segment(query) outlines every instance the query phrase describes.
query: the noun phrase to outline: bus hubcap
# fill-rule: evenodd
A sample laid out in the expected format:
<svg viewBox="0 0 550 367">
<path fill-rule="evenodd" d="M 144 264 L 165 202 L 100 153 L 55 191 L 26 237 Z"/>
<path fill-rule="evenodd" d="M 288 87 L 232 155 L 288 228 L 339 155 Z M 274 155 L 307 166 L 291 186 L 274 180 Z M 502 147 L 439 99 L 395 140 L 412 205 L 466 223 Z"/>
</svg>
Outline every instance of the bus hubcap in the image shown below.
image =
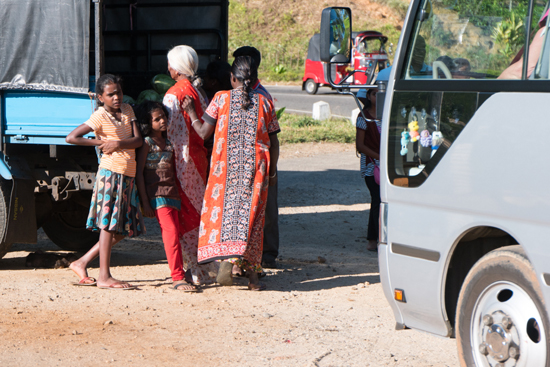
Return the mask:
<svg viewBox="0 0 550 367">
<path fill-rule="evenodd" d="M 513 335 L 515 327 L 511 318 L 504 313 L 499 311 L 492 314 L 485 314 L 483 317 L 483 321 L 482 342 L 479 346 L 479 351 L 482 355 L 491 357 L 493 359 L 498 362 L 494 367 L 504 366 L 503 362 L 510 360 L 508 359 L 516 360 L 519 358 L 520 350 L 518 346 L 513 342 Z"/>
</svg>

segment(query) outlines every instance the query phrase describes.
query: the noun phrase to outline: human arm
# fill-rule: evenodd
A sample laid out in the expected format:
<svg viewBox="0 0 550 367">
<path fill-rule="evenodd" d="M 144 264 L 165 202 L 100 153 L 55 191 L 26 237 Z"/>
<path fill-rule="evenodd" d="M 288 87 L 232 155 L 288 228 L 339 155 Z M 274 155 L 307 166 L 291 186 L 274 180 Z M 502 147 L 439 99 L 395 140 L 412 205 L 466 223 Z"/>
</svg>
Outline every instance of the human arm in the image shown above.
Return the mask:
<svg viewBox="0 0 550 367">
<path fill-rule="evenodd" d="M 366 130 L 360 129 L 362 128 L 357 128 L 356 131 L 356 147 L 357 151 L 366 155 L 374 159 L 375 159 L 379 160 L 380 158 L 379 153 L 374 151 L 366 145 L 364 143 L 365 136 Z"/>
<path fill-rule="evenodd" d="M 100 146 L 105 143 L 98 139 L 90 139 L 83 137 L 85 135 L 93 131 L 91 127 L 85 124 L 82 124 L 76 128 L 67 135 L 66 139 L 65 139 L 67 143 L 75 145 L 88 146 Z"/>
<path fill-rule="evenodd" d="M 145 165 L 149 149 L 149 145 L 145 142 L 137 152 L 137 164 L 136 181 L 139 195 L 143 211 L 143 215 L 146 217 L 154 217 L 155 213 L 150 204 L 148 195 L 147 195 L 145 183 L 144 174 Z"/>
<path fill-rule="evenodd" d="M 527 77 L 530 77 L 535 68 L 540 56 L 544 40 L 543 33 L 546 28 L 542 26 L 537 32 L 533 38 L 533 40 L 529 48 L 528 58 Z M 523 55 L 518 61 L 512 64 L 500 74 L 500 76 L 496 79 L 521 79 L 522 75 L 523 61 Z"/>
<path fill-rule="evenodd" d="M 135 120 L 131 120 L 133 136 L 132 138 L 125 139 L 118 141 L 104 141 L 102 145 L 101 144 L 99 148 L 104 152 L 102 153 L 110 154 L 118 150 L 129 149 L 136 149 L 142 146 L 143 140 L 140 132 Z"/>
<path fill-rule="evenodd" d="M 182 103 L 182 109 L 187 112 L 192 122 L 191 125 L 195 130 L 200 137 L 204 140 L 211 136 L 214 131 L 215 126 L 204 122 L 197 116 L 194 106 L 194 101 L 190 96 L 186 96 Z"/>
<path fill-rule="evenodd" d="M 279 155 L 279 141 L 276 133 L 269 135 L 270 141 L 270 149 L 269 147 L 270 158 L 269 181 L 269 185 L 272 186 L 276 184 L 277 180 L 277 166 Z"/>
</svg>

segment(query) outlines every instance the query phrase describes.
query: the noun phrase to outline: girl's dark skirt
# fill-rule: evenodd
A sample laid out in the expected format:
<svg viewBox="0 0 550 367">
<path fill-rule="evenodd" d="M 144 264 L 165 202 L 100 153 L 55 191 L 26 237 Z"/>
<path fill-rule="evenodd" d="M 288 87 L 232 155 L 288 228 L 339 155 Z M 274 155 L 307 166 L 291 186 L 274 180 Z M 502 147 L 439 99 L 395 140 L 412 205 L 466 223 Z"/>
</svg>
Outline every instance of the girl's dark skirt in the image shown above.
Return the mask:
<svg viewBox="0 0 550 367">
<path fill-rule="evenodd" d="M 134 178 L 110 171 L 109 169 L 100 168 L 97 174 L 92 197 L 87 223 L 87 229 L 94 231 L 106 230 L 121 235 L 132 237 L 145 233 L 145 228 Z"/>
</svg>

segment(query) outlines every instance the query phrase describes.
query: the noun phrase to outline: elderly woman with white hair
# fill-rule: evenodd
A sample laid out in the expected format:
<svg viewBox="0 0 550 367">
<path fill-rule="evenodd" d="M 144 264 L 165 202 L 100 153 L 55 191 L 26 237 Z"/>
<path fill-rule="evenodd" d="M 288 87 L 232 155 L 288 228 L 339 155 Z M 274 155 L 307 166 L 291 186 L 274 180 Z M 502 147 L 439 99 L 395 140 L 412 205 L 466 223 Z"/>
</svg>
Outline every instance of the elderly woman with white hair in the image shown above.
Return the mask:
<svg viewBox="0 0 550 367">
<path fill-rule="evenodd" d="M 198 116 L 202 116 L 206 106 L 206 102 L 199 91 L 201 81 L 196 74 L 198 69 L 199 61 L 196 51 L 189 46 L 181 45 L 175 47 L 168 52 L 168 68 L 170 75 L 176 82 L 166 93 L 163 102 L 169 112 L 168 140 L 172 143 L 174 150 L 176 172 L 181 200 L 180 223 L 180 229 L 183 260 L 183 265 L 186 270 L 185 280 L 189 283 L 198 284 L 207 284 L 215 281 L 218 265 L 214 263 L 203 265 L 198 265 L 197 260 L 198 238 L 201 212 L 206 184 L 208 164 L 203 140 L 192 127 L 192 121 L 187 113 L 181 109 L 181 104 L 186 96 L 190 96 L 193 100 Z"/>
</svg>

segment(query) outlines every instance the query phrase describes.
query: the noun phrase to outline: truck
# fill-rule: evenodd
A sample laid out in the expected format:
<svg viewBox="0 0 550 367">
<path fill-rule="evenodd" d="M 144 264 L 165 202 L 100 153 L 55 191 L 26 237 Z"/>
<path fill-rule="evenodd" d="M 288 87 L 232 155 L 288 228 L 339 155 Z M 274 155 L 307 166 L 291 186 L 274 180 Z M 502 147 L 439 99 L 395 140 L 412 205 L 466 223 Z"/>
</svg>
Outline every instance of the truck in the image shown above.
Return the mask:
<svg viewBox="0 0 550 367">
<path fill-rule="evenodd" d="M 95 82 L 101 74 L 110 73 L 123 77 L 123 89 L 126 95 L 137 96 L 142 90 L 151 89 L 150 81 L 155 75 L 167 72 L 167 52 L 176 45 L 185 44 L 194 48 L 199 56 L 200 72 L 205 70 L 208 63 L 215 60 L 227 61 L 228 13 L 228 0 L 195 1 L 191 0 L 17 0 L 0 0 L 0 143 L 0 258 L 5 255 L 13 243 L 37 243 L 37 229 L 42 228 L 47 236 L 64 250 L 85 251 L 97 242 L 99 234 L 86 230 L 85 225 L 98 165 L 98 157 L 94 148 L 67 145 L 65 138 L 68 133 L 87 120 L 96 107 L 94 96 Z"/>
<path fill-rule="evenodd" d="M 518 366 L 538 367 L 550 366 L 550 251 L 550 192 L 547 184 L 550 178 L 546 157 L 550 79 L 550 43 L 547 1 L 533 0 L 497 2 L 472 0 L 411 0 L 388 81 L 344 88 L 377 88 L 377 118 L 382 120 L 380 174 L 381 199 L 378 256 L 382 287 L 393 312 L 398 330 L 411 328 L 457 339 L 458 356 L 461 366 L 507 367 Z M 351 34 L 351 10 L 347 8 L 328 8 L 323 10 L 321 24 L 321 61 L 340 64 L 350 59 L 351 40 L 338 38 L 334 34 Z M 339 47 L 330 47 L 337 40 Z"/>
</svg>

